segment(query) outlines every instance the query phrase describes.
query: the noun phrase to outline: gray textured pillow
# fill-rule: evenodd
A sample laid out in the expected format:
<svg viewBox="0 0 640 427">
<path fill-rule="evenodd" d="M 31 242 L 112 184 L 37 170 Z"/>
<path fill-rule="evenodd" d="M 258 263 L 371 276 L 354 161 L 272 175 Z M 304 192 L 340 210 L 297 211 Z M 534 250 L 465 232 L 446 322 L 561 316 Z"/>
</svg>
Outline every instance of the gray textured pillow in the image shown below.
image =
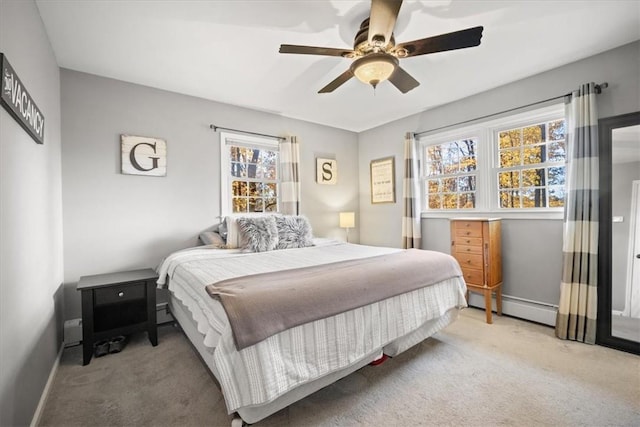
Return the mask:
<svg viewBox="0 0 640 427">
<path fill-rule="evenodd" d="M 243 217 L 237 218 L 240 233 L 243 244 L 243 248 L 252 252 L 261 252 L 273 250 L 277 247 L 278 241 L 278 231 L 275 220 L 273 216 L 260 216 L 256 217 Z"/>
<path fill-rule="evenodd" d="M 218 232 L 225 242 L 226 242 L 228 231 L 227 227 L 226 218 L 223 218 L 221 222 L 218 226 Z"/>
<path fill-rule="evenodd" d="M 199 238 L 201 242 L 205 245 L 212 245 L 216 247 L 222 248 L 226 246 L 226 242 L 218 232 L 214 231 L 205 231 L 199 234 Z"/>
<path fill-rule="evenodd" d="M 278 231 L 278 240 L 277 249 L 301 248 L 306 247 L 313 246 L 312 235 L 312 228 L 307 218 L 303 216 L 283 215 L 281 216 L 276 216 L 275 219 Z"/>
</svg>

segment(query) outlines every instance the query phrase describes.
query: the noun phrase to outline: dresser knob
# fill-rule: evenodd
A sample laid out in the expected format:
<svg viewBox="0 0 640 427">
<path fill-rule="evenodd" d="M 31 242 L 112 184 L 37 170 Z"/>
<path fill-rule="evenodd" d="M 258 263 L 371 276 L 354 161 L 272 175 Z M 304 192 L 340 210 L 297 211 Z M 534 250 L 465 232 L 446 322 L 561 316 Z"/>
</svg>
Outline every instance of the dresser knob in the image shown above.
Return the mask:
<svg viewBox="0 0 640 427">
<path fill-rule="evenodd" d="M 119 298 L 120 297 L 123 297 L 124 295 L 124 291 L 123 293 L 122 291 L 118 293 Z"/>
</svg>

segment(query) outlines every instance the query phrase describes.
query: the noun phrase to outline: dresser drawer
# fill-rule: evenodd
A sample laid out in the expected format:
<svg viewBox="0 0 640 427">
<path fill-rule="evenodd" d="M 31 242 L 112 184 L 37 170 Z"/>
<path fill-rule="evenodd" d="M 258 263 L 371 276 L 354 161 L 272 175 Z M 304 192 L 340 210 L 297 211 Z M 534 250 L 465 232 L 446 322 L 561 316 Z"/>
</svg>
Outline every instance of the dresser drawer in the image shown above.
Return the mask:
<svg viewBox="0 0 640 427">
<path fill-rule="evenodd" d="M 134 300 L 144 299 L 146 290 L 145 291 L 146 283 L 144 282 L 136 282 L 123 285 L 111 286 L 107 288 L 94 290 L 95 305 L 111 304 Z"/>
<path fill-rule="evenodd" d="M 457 236 L 455 240 L 455 244 L 457 245 L 474 246 L 479 246 L 481 247 L 483 243 L 483 239 L 480 237 L 471 237 L 465 236 L 463 237 Z"/>
<path fill-rule="evenodd" d="M 459 254 L 473 253 L 474 254 L 482 254 L 483 252 L 483 248 L 481 244 L 479 245 L 474 246 L 460 245 L 456 245 L 455 248 L 455 252 Z"/>
<path fill-rule="evenodd" d="M 483 255 L 481 254 L 461 253 L 457 251 L 454 256 L 458 261 L 462 268 L 468 267 L 483 270 Z"/>
<path fill-rule="evenodd" d="M 482 237 L 482 222 L 478 221 L 455 221 L 455 235 L 458 237 Z"/>
<path fill-rule="evenodd" d="M 483 271 L 481 270 L 469 268 L 463 268 L 463 275 L 464 279 L 467 284 L 482 285 L 484 284 L 483 277 Z"/>
</svg>

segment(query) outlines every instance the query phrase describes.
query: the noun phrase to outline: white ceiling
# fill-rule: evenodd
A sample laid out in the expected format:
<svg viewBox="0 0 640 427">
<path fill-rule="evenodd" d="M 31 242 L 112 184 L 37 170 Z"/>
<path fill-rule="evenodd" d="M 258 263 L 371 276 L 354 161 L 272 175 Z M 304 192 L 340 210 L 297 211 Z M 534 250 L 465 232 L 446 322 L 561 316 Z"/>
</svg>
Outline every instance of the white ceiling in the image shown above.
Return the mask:
<svg viewBox="0 0 640 427">
<path fill-rule="evenodd" d="M 396 43 L 401 43 L 480 25 L 485 26 L 482 41 L 478 47 L 402 59 L 400 65 L 422 84 L 407 94 L 402 94 L 388 82 L 381 83 L 376 91 L 353 78 L 331 94 L 317 94 L 319 90 L 349 67 L 350 60 L 337 57 L 278 54 L 279 44 L 293 44 L 352 49 L 353 39 L 362 20 L 368 17 L 370 3 L 366 1 L 283 1 L 261 0 L 246 1 L 130 0 L 36 0 L 58 62 L 61 67 L 336 127 L 358 132 L 587 57 L 618 46 L 640 39 L 640 1 L 488 1 L 476 0 L 404 1 L 395 30 Z"/>
</svg>

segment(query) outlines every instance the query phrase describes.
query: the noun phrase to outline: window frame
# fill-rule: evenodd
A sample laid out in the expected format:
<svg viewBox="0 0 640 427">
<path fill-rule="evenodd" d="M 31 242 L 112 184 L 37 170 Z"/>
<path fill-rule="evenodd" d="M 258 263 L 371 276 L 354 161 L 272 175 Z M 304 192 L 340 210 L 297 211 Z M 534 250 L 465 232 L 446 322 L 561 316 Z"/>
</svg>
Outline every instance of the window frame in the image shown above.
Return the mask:
<svg viewBox="0 0 640 427">
<path fill-rule="evenodd" d="M 509 149 L 501 150 L 499 133 L 512 130 L 521 130 L 530 127 L 542 124 L 546 125 L 555 121 L 566 120 L 562 117 L 553 116 L 551 119 L 546 118 L 538 120 L 521 122 L 513 126 L 506 126 L 494 127 L 492 134 L 494 144 L 494 165 L 492 177 L 495 183 L 493 186 L 492 196 L 495 196 L 495 207 L 500 211 L 515 211 L 528 210 L 536 212 L 543 210 L 551 211 L 558 210 L 562 211 L 565 207 L 548 207 L 516 208 L 500 207 L 500 192 L 510 190 L 501 189 L 498 174 L 517 170 L 520 174 L 520 185 L 519 189 L 526 188 L 536 188 L 532 186 L 527 187 L 523 186 L 524 174 L 525 170 L 543 169 L 546 177 L 549 169 L 556 167 L 564 167 L 566 175 L 567 168 L 566 157 L 564 162 L 552 162 L 548 160 L 548 151 L 546 162 L 527 164 L 524 160 L 525 149 L 528 147 L 523 143 L 517 148 L 521 157 L 521 164 L 511 166 L 502 168 L 500 165 L 501 161 L 501 153 Z M 551 184 L 547 178 L 544 185 L 539 187 L 545 189 L 545 205 L 550 199 L 551 190 L 555 187 L 560 187 L 560 184 Z M 532 146 L 545 146 L 547 149 L 553 141 L 545 138 L 541 143 L 532 144 Z M 564 142 L 565 146 L 565 156 L 567 151 L 566 148 L 567 139 L 565 134 Z M 545 126 L 545 133 L 548 133 L 548 128 Z M 562 184 L 563 189 L 566 184 Z"/>
<path fill-rule="evenodd" d="M 243 213 L 233 212 L 232 193 L 232 182 L 234 178 L 231 174 L 230 166 L 231 162 L 231 153 L 230 148 L 232 145 L 250 148 L 255 148 L 264 149 L 277 152 L 276 172 L 277 176 L 276 182 L 276 192 L 277 208 L 275 212 L 280 212 L 281 198 L 281 180 L 280 157 L 280 148 L 279 141 L 266 137 L 252 136 L 243 134 L 226 132 L 221 132 L 220 137 L 220 202 L 221 216 L 236 215 L 240 215 Z M 256 214 L 252 212 L 246 212 L 246 214 Z M 271 179 L 267 182 L 273 182 Z"/>
<path fill-rule="evenodd" d="M 499 204 L 498 176 L 499 170 L 499 144 L 498 133 L 507 129 L 522 127 L 542 122 L 565 119 L 564 103 L 555 104 L 515 114 L 503 115 L 495 119 L 478 122 L 463 127 L 459 127 L 444 131 L 431 133 L 417 138 L 417 145 L 419 150 L 420 168 L 420 189 L 422 196 L 421 217 L 426 218 L 441 218 L 462 217 L 472 215 L 498 215 L 503 218 L 526 219 L 562 219 L 564 207 L 524 208 L 501 208 Z M 468 209 L 428 209 L 426 165 L 426 148 L 431 145 L 435 145 L 453 141 L 473 138 L 477 138 L 476 200 L 476 207 Z"/>
<path fill-rule="evenodd" d="M 420 185 L 421 193 L 424 198 L 421 208 L 423 212 L 437 213 L 466 212 L 476 212 L 479 206 L 484 206 L 484 201 L 480 201 L 479 198 L 484 197 L 485 192 L 480 190 L 485 184 L 481 170 L 484 166 L 481 144 L 480 129 L 474 127 L 461 129 L 450 132 L 439 134 L 434 138 L 428 138 L 423 142 L 421 138 L 419 145 L 420 149 Z M 429 146 L 444 144 L 463 140 L 476 140 L 476 169 L 474 174 L 476 179 L 475 200 L 475 208 L 463 209 L 428 209 L 429 202 L 427 195 L 429 176 L 426 169 L 428 163 L 426 153 Z"/>
</svg>

